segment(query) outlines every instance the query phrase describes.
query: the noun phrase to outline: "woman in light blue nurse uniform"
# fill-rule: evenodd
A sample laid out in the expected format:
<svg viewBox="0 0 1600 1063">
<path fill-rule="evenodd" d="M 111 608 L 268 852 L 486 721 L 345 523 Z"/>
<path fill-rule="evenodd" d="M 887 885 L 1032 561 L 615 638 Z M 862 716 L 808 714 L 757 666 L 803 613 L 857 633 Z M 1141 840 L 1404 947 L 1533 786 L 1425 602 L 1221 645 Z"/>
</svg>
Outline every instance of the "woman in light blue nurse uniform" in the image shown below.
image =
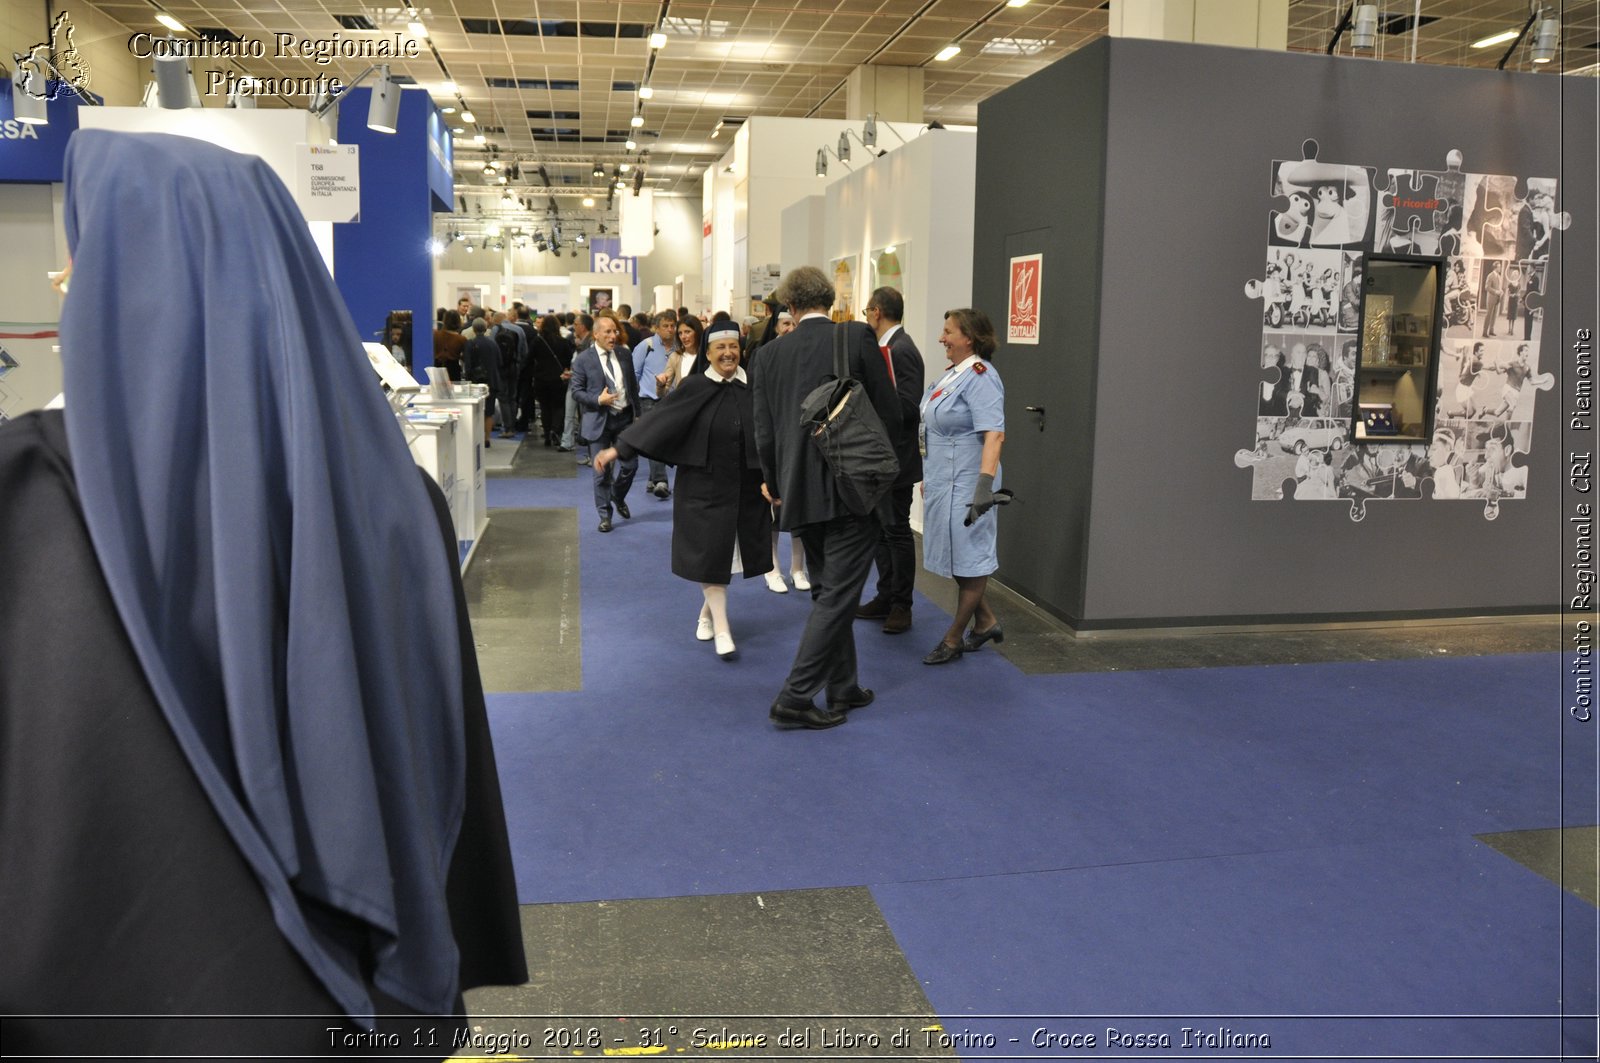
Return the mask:
<svg viewBox="0 0 1600 1063">
<path fill-rule="evenodd" d="M 996 497 L 1004 432 L 1004 388 L 990 361 L 997 345 L 992 324 L 982 311 L 966 308 L 947 311 L 940 341 L 949 360 L 945 373 L 927 389 L 920 405 L 925 436 L 923 546 L 925 567 L 932 573 L 956 579 L 960 599 L 951 625 L 938 646 L 924 659 L 924 664 L 942 664 L 981 648 L 986 640 L 1003 641 L 1003 630 L 985 597 L 988 576 L 998 567 L 996 553 L 996 515 L 988 511 L 1009 496 Z M 973 632 L 963 635 L 969 621 Z"/>
</svg>

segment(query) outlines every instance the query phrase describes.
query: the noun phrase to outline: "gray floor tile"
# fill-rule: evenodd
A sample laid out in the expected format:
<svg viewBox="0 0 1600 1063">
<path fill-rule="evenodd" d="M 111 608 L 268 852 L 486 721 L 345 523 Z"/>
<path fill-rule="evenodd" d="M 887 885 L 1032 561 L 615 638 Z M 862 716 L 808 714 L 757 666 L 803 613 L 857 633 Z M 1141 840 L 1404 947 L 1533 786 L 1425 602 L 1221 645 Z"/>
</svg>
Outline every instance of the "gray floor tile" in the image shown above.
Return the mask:
<svg viewBox="0 0 1600 1063">
<path fill-rule="evenodd" d="M 515 1048 L 523 1055 L 594 1055 L 663 1046 L 667 1057 L 834 1056 L 950 1057 L 954 1053 L 926 1048 L 926 1029 L 938 1021 L 868 889 L 854 888 L 527 906 L 521 910 L 531 981 L 520 988 L 482 988 L 467 995 L 475 1027 L 490 1038 L 533 1037 L 533 1050 Z M 893 1044 L 896 1033 L 909 1042 L 909 1047 Z"/>
</svg>

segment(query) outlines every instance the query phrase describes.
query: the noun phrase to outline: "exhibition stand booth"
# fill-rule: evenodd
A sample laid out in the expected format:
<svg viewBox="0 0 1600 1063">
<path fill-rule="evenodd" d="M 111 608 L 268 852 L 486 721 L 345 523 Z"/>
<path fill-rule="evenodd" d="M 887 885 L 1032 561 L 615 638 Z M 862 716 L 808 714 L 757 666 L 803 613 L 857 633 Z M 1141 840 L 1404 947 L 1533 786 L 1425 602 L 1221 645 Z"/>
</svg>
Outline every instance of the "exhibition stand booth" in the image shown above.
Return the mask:
<svg viewBox="0 0 1600 1063">
<path fill-rule="evenodd" d="M 1587 338 L 1595 320 L 1596 96 L 1576 78 L 1105 38 L 986 100 L 979 109 L 972 303 L 995 316 L 1008 401 L 1004 481 L 1018 496 L 1000 519 L 998 579 L 1087 634 L 1117 629 L 1549 613 L 1564 603 L 1563 527 L 1584 480 L 1570 459 L 1592 453 Z M 1428 277 L 1395 277 L 1382 260 L 1419 264 Z"/>
</svg>

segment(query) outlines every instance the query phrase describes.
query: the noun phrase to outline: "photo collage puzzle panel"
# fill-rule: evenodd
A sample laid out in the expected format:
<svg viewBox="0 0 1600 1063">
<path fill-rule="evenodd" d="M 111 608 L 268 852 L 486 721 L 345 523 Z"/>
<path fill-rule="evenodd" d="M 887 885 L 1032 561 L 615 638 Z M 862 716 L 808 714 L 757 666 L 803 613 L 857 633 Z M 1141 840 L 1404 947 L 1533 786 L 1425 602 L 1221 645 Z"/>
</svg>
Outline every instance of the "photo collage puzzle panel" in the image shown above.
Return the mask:
<svg viewBox="0 0 1600 1063">
<path fill-rule="evenodd" d="M 1352 520 L 1362 520 L 1369 499 L 1481 499 L 1486 519 L 1496 518 L 1500 501 L 1525 498 L 1536 392 L 1553 387 L 1552 374 L 1539 372 L 1539 350 L 1544 325 L 1542 300 L 1553 232 L 1570 224 L 1570 216 L 1555 211 L 1557 180 L 1466 173 L 1460 151 L 1449 151 L 1442 170 L 1387 169 L 1380 184 L 1375 167 L 1319 162 L 1317 141 L 1306 140 L 1299 161 L 1272 161 L 1265 275 L 1244 285 L 1247 298 L 1260 301 L 1262 327 L 1254 446 L 1235 453 L 1235 465 L 1253 470 L 1252 498 L 1347 500 Z M 1443 315 L 1432 438 L 1428 443 L 1376 445 L 1350 443 L 1363 287 L 1362 260 L 1367 253 L 1444 259 Z"/>
</svg>

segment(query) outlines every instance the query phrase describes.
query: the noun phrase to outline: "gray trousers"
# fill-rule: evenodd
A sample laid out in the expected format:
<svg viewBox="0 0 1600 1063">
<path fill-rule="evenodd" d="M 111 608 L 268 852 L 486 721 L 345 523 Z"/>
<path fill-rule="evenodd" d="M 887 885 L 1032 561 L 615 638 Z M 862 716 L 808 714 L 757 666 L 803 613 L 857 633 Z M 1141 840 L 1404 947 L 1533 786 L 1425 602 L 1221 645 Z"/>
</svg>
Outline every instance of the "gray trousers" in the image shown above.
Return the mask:
<svg viewBox="0 0 1600 1063">
<path fill-rule="evenodd" d="M 825 687 L 829 702 L 849 700 L 859 691 L 853 622 L 860 595 L 869 574 L 882 531 L 878 518 L 871 515 L 864 517 L 846 516 L 796 529 L 794 534 L 802 541 L 810 576 L 813 604 L 795 658 L 779 698 L 789 707 L 801 707 Z"/>
</svg>

